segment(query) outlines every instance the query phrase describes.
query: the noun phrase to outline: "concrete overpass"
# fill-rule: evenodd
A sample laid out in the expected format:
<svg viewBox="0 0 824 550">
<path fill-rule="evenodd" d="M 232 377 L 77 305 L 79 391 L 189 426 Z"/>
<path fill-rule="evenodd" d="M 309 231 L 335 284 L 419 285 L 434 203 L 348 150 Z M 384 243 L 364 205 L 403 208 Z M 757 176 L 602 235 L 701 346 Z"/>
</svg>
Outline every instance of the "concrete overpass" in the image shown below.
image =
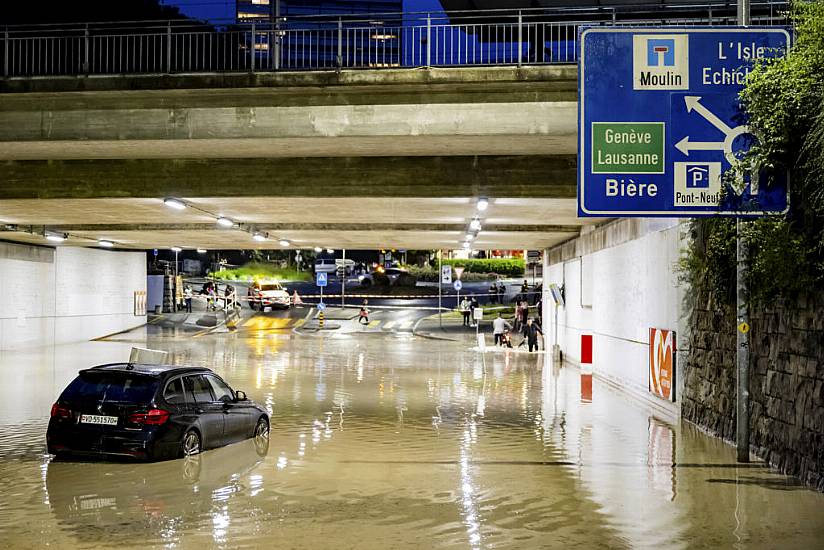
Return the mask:
<svg viewBox="0 0 824 550">
<path fill-rule="evenodd" d="M 573 65 L 510 67 L 242 74 L 124 76 L 6 79 L 0 83 L 0 239 L 44 245 L 43 230 L 70 234 L 68 245 L 95 246 L 98 239 L 112 240 L 119 247 L 279 248 L 278 239 L 288 239 L 293 247 L 371 248 L 376 247 L 457 248 L 474 213 L 478 196 L 491 199 L 476 248 L 547 248 L 576 236 L 583 222 L 576 217 L 577 72 Z M 192 207 L 177 212 L 162 205 L 165 197 L 181 198 Z M 222 229 L 214 221 L 224 215 L 240 225 Z M 252 241 L 249 231 L 268 231 L 270 241 Z"/>
</svg>

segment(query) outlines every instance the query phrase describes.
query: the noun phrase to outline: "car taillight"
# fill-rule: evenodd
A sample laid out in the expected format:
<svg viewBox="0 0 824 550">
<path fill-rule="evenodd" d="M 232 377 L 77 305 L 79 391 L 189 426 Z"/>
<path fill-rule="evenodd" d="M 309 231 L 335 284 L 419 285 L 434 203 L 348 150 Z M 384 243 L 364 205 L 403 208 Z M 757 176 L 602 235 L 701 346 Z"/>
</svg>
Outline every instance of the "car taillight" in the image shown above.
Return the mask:
<svg viewBox="0 0 824 550">
<path fill-rule="evenodd" d="M 162 425 L 167 421 L 170 415 L 168 411 L 160 409 L 151 409 L 146 412 L 135 413 L 128 416 L 128 422 L 133 424 L 144 425 Z"/>
<path fill-rule="evenodd" d="M 54 403 L 51 409 L 51 417 L 64 418 L 70 418 L 72 415 L 72 411 L 67 407 L 58 403 Z"/>
</svg>

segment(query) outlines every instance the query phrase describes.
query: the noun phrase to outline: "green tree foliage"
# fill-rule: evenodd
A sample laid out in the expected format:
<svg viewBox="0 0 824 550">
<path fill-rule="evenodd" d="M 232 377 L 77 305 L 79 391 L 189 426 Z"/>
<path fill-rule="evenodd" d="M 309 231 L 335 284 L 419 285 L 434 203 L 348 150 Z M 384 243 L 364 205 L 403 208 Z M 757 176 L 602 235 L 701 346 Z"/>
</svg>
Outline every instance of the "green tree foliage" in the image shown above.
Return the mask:
<svg viewBox="0 0 824 550">
<path fill-rule="evenodd" d="M 499 259 L 494 258 L 490 259 L 443 259 L 442 264 L 447 265 L 464 267 L 468 273 L 494 273 L 502 276 L 513 277 L 523 276 L 525 267 L 525 263 L 523 259 Z"/>
<path fill-rule="evenodd" d="M 764 303 L 782 296 L 789 296 L 824 281 L 824 2 L 796 1 L 790 10 L 796 33 L 796 41 L 786 56 L 761 61 L 753 67 L 740 98 L 749 117 L 749 125 L 759 142 L 750 152 L 750 161 L 769 170 L 789 171 L 791 184 L 790 210 L 786 216 L 764 218 L 742 224 L 744 237 L 750 248 L 749 284 L 753 302 Z M 699 219 L 692 224 L 693 241 L 682 262 L 684 276 L 694 285 L 708 285 L 720 301 L 730 304 L 734 301 L 735 273 L 735 219 Z"/>
</svg>

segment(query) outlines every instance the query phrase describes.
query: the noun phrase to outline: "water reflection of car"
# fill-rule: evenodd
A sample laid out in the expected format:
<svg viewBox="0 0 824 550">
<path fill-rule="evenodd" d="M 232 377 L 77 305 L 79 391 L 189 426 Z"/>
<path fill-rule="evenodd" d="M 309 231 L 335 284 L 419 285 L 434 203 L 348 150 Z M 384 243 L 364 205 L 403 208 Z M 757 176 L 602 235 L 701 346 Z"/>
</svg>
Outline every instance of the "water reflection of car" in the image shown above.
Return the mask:
<svg viewBox="0 0 824 550">
<path fill-rule="evenodd" d="M 247 398 L 244 392 L 232 390 L 222 379 L 207 368 L 116 363 L 83 370 L 66 388 L 52 407 L 47 434 L 48 452 L 57 455 L 86 455 L 108 457 L 118 456 L 146 460 L 155 460 L 194 455 L 206 449 L 218 447 L 253 437 L 268 436 L 269 418 L 265 409 Z"/>
<path fill-rule="evenodd" d="M 291 304 L 291 297 L 284 287 L 277 282 L 271 282 L 255 281 L 250 286 L 247 293 L 251 310 L 259 309 L 262 311 L 267 307 L 289 308 Z"/>
<path fill-rule="evenodd" d="M 216 498 L 230 503 L 237 495 L 247 495 L 260 482 L 255 474 L 268 452 L 268 438 L 255 438 L 231 446 L 187 457 L 182 460 L 142 464 L 131 462 L 88 463 L 55 459 L 45 465 L 45 488 L 49 507 L 56 520 L 81 543 L 91 543 L 95 546 L 113 547 L 122 543 L 132 547 L 135 540 L 145 540 L 147 533 L 162 533 L 173 538 L 199 526 L 205 517 L 211 522 Z M 256 506 L 255 499 L 243 499 L 242 506 Z M 254 508 L 245 510 L 250 514 L 257 513 Z"/>
<path fill-rule="evenodd" d="M 398 268 L 385 268 L 379 267 L 379 268 L 369 273 L 359 276 L 360 285 L 367 286 L 374 284 L 376 277 L 383 275 L 387 277 L 390 284 L 395 284 L 401 276 L 408 275 L 408 271 Z"/>
</svg>

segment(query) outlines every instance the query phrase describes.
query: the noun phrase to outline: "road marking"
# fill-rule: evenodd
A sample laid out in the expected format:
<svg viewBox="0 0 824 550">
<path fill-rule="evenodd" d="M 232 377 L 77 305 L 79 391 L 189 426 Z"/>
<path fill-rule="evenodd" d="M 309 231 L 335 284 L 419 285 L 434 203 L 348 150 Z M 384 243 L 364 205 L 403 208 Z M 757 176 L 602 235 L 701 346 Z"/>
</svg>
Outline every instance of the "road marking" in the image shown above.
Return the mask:
<svg viewBox="0 0 824 550">
<path fill-rule="evenodd" d="M 379 324 L 380 326 L 381 320 L 373 320 L 366 326 L 369 328 L 374 328 L 378 327 Z"/>
<path fill-rule="evenodd" d="M 305 319 L 299 319 L 294 323 L 293 328 L 298 328 L 304 325 L 306 321 Z"/>
<path fill-rule="evenodd" d="M 396 323 L 396 321 L 388 321 L 383 325 L 383 329 L 385 330 L 389 330 L 394 327 L 394 326 Z"/>
<path fill-rule="evenodd" d="M 398 328 L 402 330 L 406 330 L 411 329 L 415 321 L 411 320 L 407 320 L 400 324 Z"/>
</svg>

